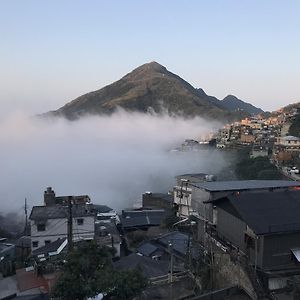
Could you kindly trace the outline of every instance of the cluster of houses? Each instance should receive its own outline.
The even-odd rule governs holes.
[[[106,205],[94,205],[88,195],[58,197],[50,186],[44,193],[44,201],[43,205],[33,207],[30,215],[30,236],[23,237],[22,256],[27,265],[16,270],[15,285],[7,284],[7,280],[11,280],[10,276],[0,280],[0,299],[16,299],[25,295],[32,295],[32,299],[46,299],[48,293],[55,281],[70,245],[93,240],[99,244],[115,249],[113,261],[114,267],[119,270],[139,268],[155,287],[161,284],[176,284],[178,289],[176,299],[195,297],[195,289],[188,288],[184,282],[197,282],[197,276],[205,276],[199,271],[206,268],[217,269],[213,265],[219,262],[218,271],[211,271],[210,289],[218,289],[235,286],[244,291],[249,299],[263,299],[263,296],[290,290],[296,293],[296,281],[300,274],[300,182],[279,180],[218,181],[213,175],[201,174],[185,174],[177,176],[173,191],[164,194],[147,192],[142,195],[142,205],[138,208],[126,209],[118,213]],[[12,262],[16,252],[17,246],[0,239],[0,267],[2,262]],[[147,292],[150,299],[161,297],[165,291],[150,286]],[[222,271],[227,275],[222,279]],[[172,223],[167,224],[166,219]]]
[[[277,180],[213,181],[206,181],[207,175],[203,174],[186,174],[177,177],[177,184],[174,188],[174,203],[177,207],[177,213],[184,221],[192,218],[198,222],[197,238],[205,247],[210,243],[217,245],[216,252],[234,253],[246,259],[247,269],[250,265],[260,279],[265,290],[272,292],[286,288],[294,279],[296,275],[300,275],[300,182]]]
[[[280,164],[287,164],[292,161],[294,156],[299,157],[300,151],[300,138],[288,134],[290,126],[293,120],[300,112],[300,107],[292,109],[288,112],[280,111],[275,115],[268,117],[257,116],[244,119],[239,122],[228,124],[221,129],[219,131],[216,137],[216,144],[217,148],[240,148],[246,146],[252,146],[251,157],[264,156],[272,156],[273,159]]]

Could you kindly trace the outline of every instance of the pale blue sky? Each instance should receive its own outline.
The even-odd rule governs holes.
[[[292,102],[300,101],[300,1],[261,1],[224,1],[126,0],[89,1],[39,0],[0,0],[0,97],[2,114],[18,110],[31,114],[55,109],[83,93],[98,89],[118,79],[138,65],[155,60],[190,82],[193,86],[202,88],[209,94],[222,98],[229,94],[233,94],[264,109],[272,110]]]

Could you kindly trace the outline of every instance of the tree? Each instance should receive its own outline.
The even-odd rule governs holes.
[[[74,300],[83,300],[101,293],[105,295],[108,299],[116,294],[118,295],[125,292],[128,297],[126,299],[136,295],[145,287],[146,281],[144,277],[137,271],[130,271],[118,272],[113,269],[111,261],[111,253],[108,247],[100,247],[94,242],[91,243],[85,242],[67,255],[66,262],[63,268],[62,273],[59,278],[52,291],[52,297],[57,299]]]
[[[114,283],[114,287],[115,287],[111,293],[109,294],[112,296],[117,298],[115,299],[130,299],[137,295],[138,294],[147,286],[147,281],[146,279],[139,270],[128,270],[130,271],[116,272],[115,274]]]
[[[53,296],[62,299],[70,300],[75,299],[79,300],[94,296],[100,292],[99,288],[99,279],[97,275],[103,272],[108,272],[112,267],[110,261],[110,254],[107,248],[101,247],[100,248],[94,243],[84,243],[70,253],[68,255],[62,273],[57,282],[52,292]],[[101,285],[101,287],[104,291],[107,288]]]
[[[257,176],[257,179],[262,180],[274,180],[278,179],[278,180],[282,178],[282,176],[277,170],[267,169],[259,172]]]
[[[289,129],[289,133],[290,135],[300,137],[300,114],[298,114],[293,121]]]
[[[259,156],[260,157],[252,158],[244,158],[237,163],[236,166],[235,170],[238,178],[244,180],[267,179],[280,179],[282,176],[275,166],[271,163],[267,157],[263,157]]]

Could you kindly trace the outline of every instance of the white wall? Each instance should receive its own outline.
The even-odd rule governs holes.
[[[31,241],[32,250],[37,249],[45,245],[45,241],[53,242],[60,238],[67,237],[67,218],[63,218],[59,219],[47,219],[45,231],[37,231],[37,227],[34,221],[31,221]],[[94,216],[85,216],[87,217],[75,218],[73,220],[73,239],[74,241],[82,239],[94,239],[95,229],[95,221]],[[77,225],[77,219],[85,219],[82,225]],[[38,241],[38,246],[33,248],[32,242]]]
[[[175,186],[174,189],[174,203],[178,205],[178,216],[183,218],[188,217],[191,211],[192,211],[191,202],[192,194],[192,190],[193,189],[184,187],[182,188],[179,186]],[[182,191],[182,199],[180,196]]]

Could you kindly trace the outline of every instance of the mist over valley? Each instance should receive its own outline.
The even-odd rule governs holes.
[[[201,172],[216,174],[226,166],[226,159],[218,150],[194,152],[172,154],[169,150],[180,145],[187,138],[198,140],[206,137],[221,125],[198,117],[187,119],[166,115],[148,114],[119,110],[110,115],[83,117],[76,121],[69,121],[63,118],[46,119],[34,118],[29,118],[21,114],[13,114],[1,121],[0,128],[1,149],[0,147],[2,180],[0,186],[1,212],[17,211],[21,213],[25,196],[30,207],[34,205],[43,205],[43,192],[47,186],[52,186],[58,195],[71,195],[88,194],[94,203],[106,204],[118,210],[132,205],[147,190],[158,192],[166,192],[171,189],[174,184],[174,176],[182,173]]]

